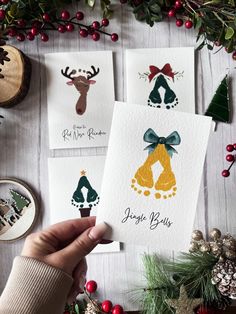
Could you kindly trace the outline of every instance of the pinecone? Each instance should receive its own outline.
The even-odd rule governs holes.
[[[224,261],[217,262],[212,271],[212,284],[216,285],[220,293],[224,296],[228,297],[232,299],[236,299],[236,264],[235,262],[228,259]]]

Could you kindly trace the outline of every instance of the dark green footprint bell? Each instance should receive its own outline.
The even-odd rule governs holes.
[[[167,82],[165,77],[162,74],[157,77],[154,87],[149,96],[149,99],[154,103],[160,103],[162,102],[159,91],[159,90],[161,86],[164,90],[165,88],[164,103],[166,104],[173,103],[176,98],[176,94],[174,92],[169,86]]]

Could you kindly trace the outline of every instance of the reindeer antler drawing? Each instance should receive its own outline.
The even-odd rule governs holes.
[[[99,73],[100,69],[98,68],[97,67],[97,71],[93,65],[91,67],[93,71],[93,74],[91,71],[87,71],[87,75],[88,73],[87,78],[88,80],[94,77]]]
[[[90,84],[94,84],[97,82],[93,80],[90,79],[94,77],[99,73],[100,69],[98,68],[97,67],[97,71],[93,65],[91,67],[92,71],[87,71],[83,70],[83,72],[88,75],[87,76],[83,75],[75,76],[71,76],[75,74],[76,74],[76,70],[73,70],[69,72],[69,66],[66,67],[64,71],[61,68],[61,74],[67,78],[71,79],[70,80],[70,81],[66,83],[69,85],[74,85],[79,92],[80,96],[76,104],[76,110],[77,114],[82,115],[85,113],[87,105],[87,94],[90,87]],[[81,69],[78,71],[81,72]]]
[[[68,75],[69,67],[68,65],[65,69],[64,73],[62,69],[61,70],[61,74],[67,78],[68,78],[72,80],[73,80],[72,74],[73,76],[76,72],[77,71],[73,69]]]

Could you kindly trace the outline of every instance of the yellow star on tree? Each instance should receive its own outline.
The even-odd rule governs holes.
[[[82,170],[81,172],[81,176],[85,176],[86,175],[86,171]]]
[[[203,303],[203,299],[199,298],[200,299],[189,299],[185,288],[183,284],[180,288],[180,292],[179,299],[170,299],[166,300],[166,303],[171,307],[175,309],[176,309],[176,314],[194,314],[194,309],[202,303]]]

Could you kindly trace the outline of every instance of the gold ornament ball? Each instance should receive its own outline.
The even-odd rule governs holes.
[[[226,258],[230,259],[231,260],[235,259],[236,257],[236,252],[231,250],[227,250],[225,253]]]
[[[210,250],[210,246],[209,243],[206,242],[206,243],[200,246],[200,251],[204,253],[207,252],[211,251]]]
[[[193,242],[190,244],[189,251],[191,253],[198,251],[199,247],[197,243],[196,242]]]
[[[233,237],[231,238],[225,239],[223,242],[224,246],[228,248],[230,250],[236,250],[236,241]]]
[[[210,246],[211,244],[211,252],[214,253],[212,254],[217,256],[221,255],[222,251],[222,246],[220,246],[215,243],[211,243]]]
[[[199,230],[194,230],[192,233],[192,239],[196,241],[199,241],[203,239],[203,233]]]
[[[220,229],[214,228],[210,231],[209,235],[212,239],[216,240],[220,238],[221,236],[221,231],[219,230]]]

